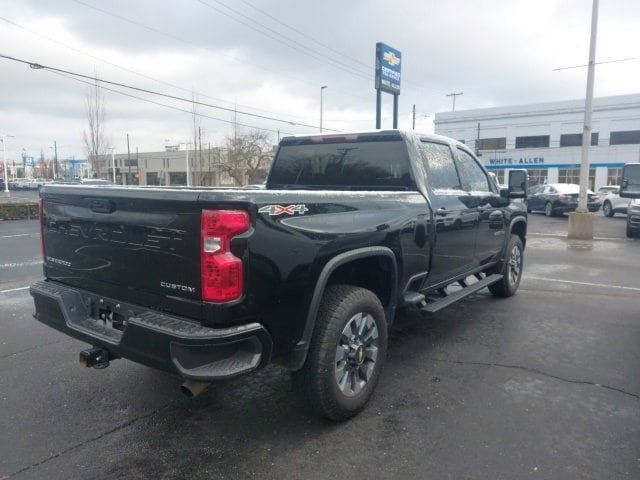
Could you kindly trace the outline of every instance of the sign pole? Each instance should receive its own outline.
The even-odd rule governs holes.
[[[393,113],[393,129],[397,129],[398,127],[398,99],[399,95],[394,93],[393,98],[394,96]]]
[[[376,93],[376,129],[380,129],[381,127],[381,90],[377,88]]]

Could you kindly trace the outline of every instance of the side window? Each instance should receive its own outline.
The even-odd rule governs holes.
[[[492,191],[485,173],[472,156],[471,156],[466,152],[458,148],[458,158],[462,173],[468,190],[473,191],[481,191],[483,192]]]
[[[434,190],[461,190],[462,188],[460,180],[453,158],[451,151],[448,145],[426,142],[420,142],[420,147],[426,163],[429,183]]]

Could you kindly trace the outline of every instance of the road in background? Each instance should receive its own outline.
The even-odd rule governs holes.
[[[37,190],[10,190],[10,197],[4,197],[2,192],[0,192],[0,204],[3,203],[18,202],[31,201],[38,202],[39,194]],[[0,229],[2,228],[2,224],[0,224]]]
[[[400,316],[391,335],[388,361],[371,404],[360,416],[345,424],[332,424],[311,416],[292,394],[288,373],[275,365],[250,376],[216,384],[197,399],[185,399],[179,391],[180,379],[121,359],[105,370],[82,369],[78,364],[78,352],[86,346],[38,323],[31,316],[34,308],[27,289],[0,294],[0,414],[3,432],[0,436],[0,478],[49,478],[323,478],[640,478],[640,381],[639,318],[640,285],[632,265],[640,265],[640,240],[624,239],[624,218],[597,220],[599,235],[619,238],[593,242],[568,241],[552,236],[566,228],[567,218],[548,218],[534,214],[530,218],[530,234],[525,255],[525,276],[517,296],[503,301],[484,291],[429,318],[411,314]],[[0,221],[0,291],[27,285],[40,278],[39,251],[38,223]]]

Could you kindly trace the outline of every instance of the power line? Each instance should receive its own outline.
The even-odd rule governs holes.
[[[95,81],[154,95],[160,96],[189,103],[244,115],[293,125],[317,129],[319,127],[315,125],[301,123],[275,117],[267,116],[238,110],[218,105],[211,104],[151,90],[122,83],[103,79],[93,76],[86,75],[54,67],[44,65],[34,62],[2,54],[0,54],[0,58],[3,58],[28,65],[33,69],[44,69]],[[326,129],[337,132],[338,130]]]
[[[5,22],[17,28],[21,29],[50,42],[98,61],[149,80],[187,92],[196,94],[200,96],[227,103],[234,104],[234,102],[210,96],[210,95],[180,86],[136,71],[96,56],[92,54],[64,43],[35,31],[4,17],[0,16],[0,20]],[[288,115],[286,113],[262,109],[252,106],[237,104],[243,107],[268,113],[274,113],[280,115]],[[315,83],[305,81],[301,79],[295,79],[298,81],[307,83],[315,87]],[[221,53],[229,58],[239,60],[232,56]],[[94,7],[82,2],[77,2],[92,8]],[[134,21],[130,21],[139,26],[145,26]],[[129,21],[123,17],[117,16],[116,18]],[[144,27],[150,29],[156,31],[153,27]],[[257,68],[261,66],[248,64]],[[98,9],[107,15],[108,12]],[[185,40],[180,40],[186,43],[191,43]],[[296,116],[299,118],[309,118],[307,117]],[[197,46],[195,43],[191,45]]]
[[[281,130],[272,129],[250,125],[216,117],[201,113],[166,104],[124,92],[97,84],[54,70],[49,70],[51,73],[79,82],[92,86],[96,86],[101,89],[121,95],[139,100],[156,105],[197,116],[207,118],[213,120],[259,130],[292,135],[292,133],[279,131]]]
[[[203,0],[195,0],[199,3],[251,29],[263,35],[287,46],[290,48],[340,70],[370,81],[370,76],[362,72],[347,64],[345,64],[326,55],[302,44],[265,25],[238,11],[218,0],[213,0],[218,4],[223,6],[232,12],[260,26],[260,28],[250,24],[225,11],[218,8]],[[283,38],[277,37],[260,29],[261,28],[273,32]]]
[[[627,58],[618,59],[612,60],[599,62],[595,62],[596,65],[601,64],[614,63],[627,61],[636,60],[636,57],[629,57]],[[581,65],[571,66],[555,68],[551,71],[557,71],[571,69],[580,68],[589,66],[588,64],[585,64]]]
[[[350,59],[368,69],[373,69],[372,65],[365,63],[338,50],[318,40],[312,36],[284,22],[275,16],[245,0],[242,0],[243,3],[267,17],[302,36],[323,47],[326,49],[342,56]]]
[[[193,46],[200,49],[204,48],[210,50],[197,43],[150,25],[145,24],[141,22],[87,3],[81,0],[70,0],[76,3],[103,14],[137,26],[163,36],[176,40],[185,44]],[[281,77],[283,76],[280,72],[252,62],[247,61],[223,52],[214,52],[218,55],[222,55],[235,61],[241,63],[263,70]],[[317,82],[313,82],[293,76],[287,75],[287,78],[295,80],[299,82],[314,86],[317,86]],[[366,98],[363,96],[348,92],[337,90],[333,90],[339,94],[346,95],[357,98]],[[225,12],[219,11],[219,12],[235,20],[235,19]],[[209,7],[215,9],[212,5],[206,5]],[[262,110],[254,107],[249,107],[258,110]],[[270,112],[274,114],[279,112]]]

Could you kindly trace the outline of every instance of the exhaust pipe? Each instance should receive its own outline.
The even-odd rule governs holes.
[[[212,384],[208,382],[201,382],[190,380],[186,380],[181,386],[180,388],[183,394],[190,398],[195,397],[199,395]]]

